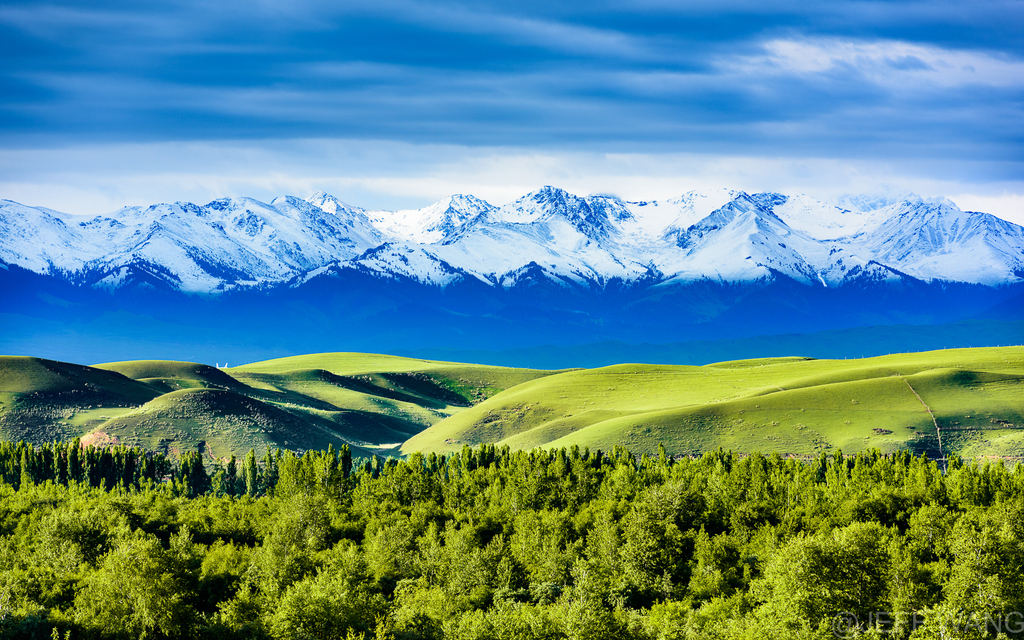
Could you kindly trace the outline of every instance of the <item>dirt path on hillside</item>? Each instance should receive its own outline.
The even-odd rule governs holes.
[[[899,377],[906,383],[908,387],[928,413],[932,420],[936,431],[940,456],[943,464],[943,470],[946,471],[946,458],[942,448],[941,431],[934,414],[930,408],[912,386],[908,380],[902,376]]]

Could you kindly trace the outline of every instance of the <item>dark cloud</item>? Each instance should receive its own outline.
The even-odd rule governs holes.
[[[8,3],[0,11],[0,131],[8,145],[45,144],[54,140],[145,141],[339,137],[434,143],[741,152],[751,154],[843,153],[856,156],[949,153],[1020,159],[1024,129],[1024,28],[1020,2],[774,2],[600,2],[583,12],[578,2],[524,2],[512,9],[495,2],[409,2],[386,0],[373,5],[312,1],[282,2]]]

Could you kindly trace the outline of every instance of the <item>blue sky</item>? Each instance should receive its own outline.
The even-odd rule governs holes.
[[[732,1],[668,2],[419,2],[219,1],[101,2],[6,2],[0,10],[0,197],[77,213],[103,213],[122,205],[181,199],[201,202],[227,195],[273,196],[326,190],[354,204],[370,207],[421,206],[454,192],[471,193],[500,204],[547,183],[583,194],[605,192],[629,198],[671,197],[689,189],[721,186],[749,190],[771,189],[830,197],[841,193],[913,190],[927,196],[949,196],[964,208],[988,210],[1024,224],[1024,2],[1015,0],[880,2],[839,0],[821,3]]]

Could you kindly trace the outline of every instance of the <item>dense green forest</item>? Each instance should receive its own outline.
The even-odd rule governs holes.
[[[800,638],[869,637],[961,639],[1024,635],[1024,468],[949,460],[947,469],[921,455],[868,453],[797,459],[716,451],[698,458],[636,457],[619,447],[606,454],[576,449],[513,451],[486,445],[445,456],[413,454],[406,459],[352,459],[347,449],[297,454],[279,451],[205,467],[195,452],[173,459],[135,449],[84,447],[75,442],[42,446],[0,443],[0,636],[7,638],[102,638],[577,639]]]

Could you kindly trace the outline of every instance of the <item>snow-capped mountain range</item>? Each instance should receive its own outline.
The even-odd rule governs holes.
[[[372,211],[352,206],[321,192],[309,198],[279,197],[268,204],[247,198],[220,199],[201,206],[182,202],[130,208],[91,219],[0,200],[0,262],[102,289],[157,283],[186,292],[213,292],[268,285],[297,286],[331,270],[351,269],[386,279],[402,278],[441,287],[472,279],[494,287],[514,287],[526,278],[544,277],[555,282],[599,289],[611,281],[654,284],[693,281],[746,282],[785,276],[810,286],[839,287],[855,281],[899,279],[908,276],[927,281],[958,281],[993,286],[1024,281],[1024,228],[986,213],[964,212],[949,200],[910,196],[887,200],[852,198],[833,205],[806,196],[721,190],[693,191],[670,200],[627,202],[608,196],[580,197],[549,186],[498,207],[472,196],[455,195],[420,210]]]

